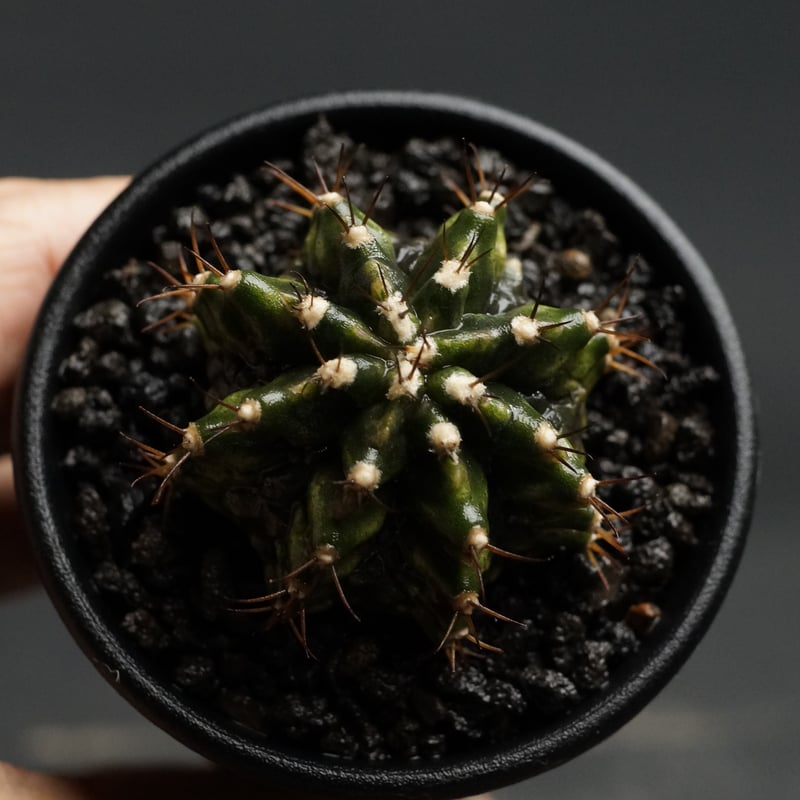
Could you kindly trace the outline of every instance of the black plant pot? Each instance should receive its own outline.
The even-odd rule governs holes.
[[[273,786],[339,797],[453,797],[481,792],[536,775],[573,757],[607,737],[639,711],[679,669],[707,629],[729,585],[742,550],[752,506],[756,460],[756,443],[749,383],[736,331],[714,280],[698,254],[663,212],[624,176],[590,152],[541,125],[481,103],[434,94],[404,93],[351,93],[289,103],[241,117],[203,134],[164,158],[143,174],[104,212],[74,250],[53,285],[36,325],[17,402],[15,462],[19,493],[46,587],[74,637],[105,678],[148,718],[193,749],[220,764],[260,776]],[[125,637],[107,622],[100,598],[90,590],[83,555],[71,533],[70,503],[51,444],[58,435],[49,408],[57,387],[57,367],[68,351],[65,334],[75,314],[88,305],[98,272],[124,262],[167,210],[182,203],[196,184],[221,179],[234,171],[289,152],[321,112],[327,115],[333,126],[373,145],[392,146],[412,136],[454,136],[495,148],[524,167],[529,165],[552,180],[563,194],[600,211],[620,238],[685,287],[704,357],[723,377],[722,401],[715,410],[722,469],[714,479],[719,501],[711,527],[688,569],[684,569],[670,593],[671,614],[635,655],[614,672],[610,689],[588,699],[573,714],[532,737],[476,754],[429,763],[361,765],[266,747],[251,730],[221,721],[138,661]]]

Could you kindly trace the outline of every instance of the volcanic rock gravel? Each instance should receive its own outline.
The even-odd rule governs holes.
[[[195,499],[171,493],[160,506],[150,505],[157,481],[130,482],[145,469],[121,433],[169,450],[176,438],[140,412],[141,405],[180,426],[204,413],[207,399],[192,381],[217,396],[253,383],[258,370],[232,360],[208,359],[193,329],[141,331],[179,305],[169,300],[138,304],[163,288],[164,280],[145,262],[150,258],[173,273],[194,221],[207,252],[206,220],[231,265],[276,274],[296,267],[306,220],[266,202],[267,198],[295,201],[286,188],[260,167],[222,183],[199,186],[191,203],[174,209],[128,263],[111,268],[99,282],[95,301],[74,318],[72,353],[60,364],[62,387],[51,405],[61,427],[60,456],[73,496],[74,535],[80,540],[93,591],[103,597],[107,618],[148,667],[215,712],[260,732],[270,744],[358,760],[433,759],[536,731],[601,692],[659,622],[663,597],[691,560],[714,502],[714,488],[705,476],[714,468],[715,434],[708,415],[719,376],[692,355],[692,337],[683,320],[684,289],[665,282],[643,253],[633,275],[627,312],[653,340],[638,347],[664,374],[639,366],[639,376],[607,374],[592,395],[584,441],[595,477],[646,477],[605,488],[604,499],[617,509],[644,508],[621,533],[628,558],[603,567],[608,589],[582,555],[566,554],[541,564],[506,563],[487,589],[490,605],[526,627],[479,619],[481,636],[504,651],[503,655],[467,654],[454,671],[410,623],[359,607],[361,625],[339,607],[309,617],[310,659],[285,626],[265,631],[262,617],[229,612],[230,599],[267,592],[246,537]],[[594,307],[621,281],[632,257],[595,210],[571,206],[550,183],[540,180],[508,207],[508,251],[522,259],[528,291],[550,305]],[[408,241],[430,236],[458,201],[442,180],[443,174],[464,185],[460,142],[412,140],[391,154],[358,147],[348,172],[348,188],[362,207],[386,175],[391,175],[375,210],[376,220]],[[334,175],[342,144],[350,152],[354,143],[321,120],[307,135],[300,158],[277,163],[309,185],[316,185],[312,154],[325,175]],[[481,151],[490,171],[508,163],[499,154]],[[502,181],[511,187],[526,174],[509,165]],[[376,557],[364,569],[385,570],[388,565]]]

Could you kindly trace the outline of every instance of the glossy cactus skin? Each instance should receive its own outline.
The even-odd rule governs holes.
[[[140,444],[152,474],[162,479],[155,500],[173,486],[196,496],[246,530],[263,563],[267,594],[240,603],[290,623],[306,646],[306,614],[340,601],[357,617],[348,599],[348,583],[388,529],[401,544],[397,586],[375,588],[374,604],[414,615],[431,641],[446,652],[452,664],[465,640],[484,649],[495,649],[480,638],[472,616],[476,610],[507,620],[485,604],[485,582],[501,573],[503,558],[542,559],[562,551],[584,552],[595,566],[619,549],[614,530],[624,517],[597,498],[598,480],[590,474],[576,431],[585,425],[587,396],[618,353],[631,354],[615,324],[592,310],[552,308],[522,296],[520,272],[507,257],[504,224],[509,197],[486,187],[463,198],[464,207],[449,218],[410,266],[398,263],[391,235],[357,207],[340,182],[317,195],[274,167],[274,174],[297,191],[310,205],[302,273],[273,277],[230,267],[216,246],[217,266],[201,258],[193,235],[197,272],[187,271],[164,293],[185,298],[185,312],[201,334],[207,349],[262,365],[269,381],[230,394],[184,428],[170,426],[182,439],[170,453]],[[305,463],[308,477],[303,493],[278,506],[243,513],[234,490],[257,488],[264,475],[285,467],[287,452]],[[502,515],[493,504],[503,497]]]

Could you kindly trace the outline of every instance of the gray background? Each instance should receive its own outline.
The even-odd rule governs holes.
[[[190,4],[82,2],[79,8],[30,0],[16,9],[6,0],[0,18],[0,174],[67,176],[136,171],[199,129],[243,110],[300,95],[345,88],[425,88],[475,96],[540,119],[603,154],[654,196],[683,228],[713,268],[737,319],[760,402],[764,472],[749,549],[724,609],[684,670],[645,712],[603,745],[541,778],[498,792],[499,798],[707,798],[795,797],[799,782],[797,575],[800,564],[793,468],[800,445],[794,408],[798,382],[796,330],[800,164],[797,144],[800,125],[800,16],[797,3],[610,3],[463,2],[430,8],[430,3],[215,3],[198,0]],[[56,769],[125,762],[190,761],[197,758],[132,712],[93,670],[68,637],[41,591],[0,606],[0,756],[33,767]]]

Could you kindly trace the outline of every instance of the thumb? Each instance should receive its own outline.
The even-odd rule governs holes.
[[[0,178],[0,340],[5,344],[0,351],[0,390],[11,385],[19,368],[30,330],[43,297],[55,273],[81,235],[97,215],[127,185],[128,177],[116,176],[68,180],[51,180],[20,178]]]

